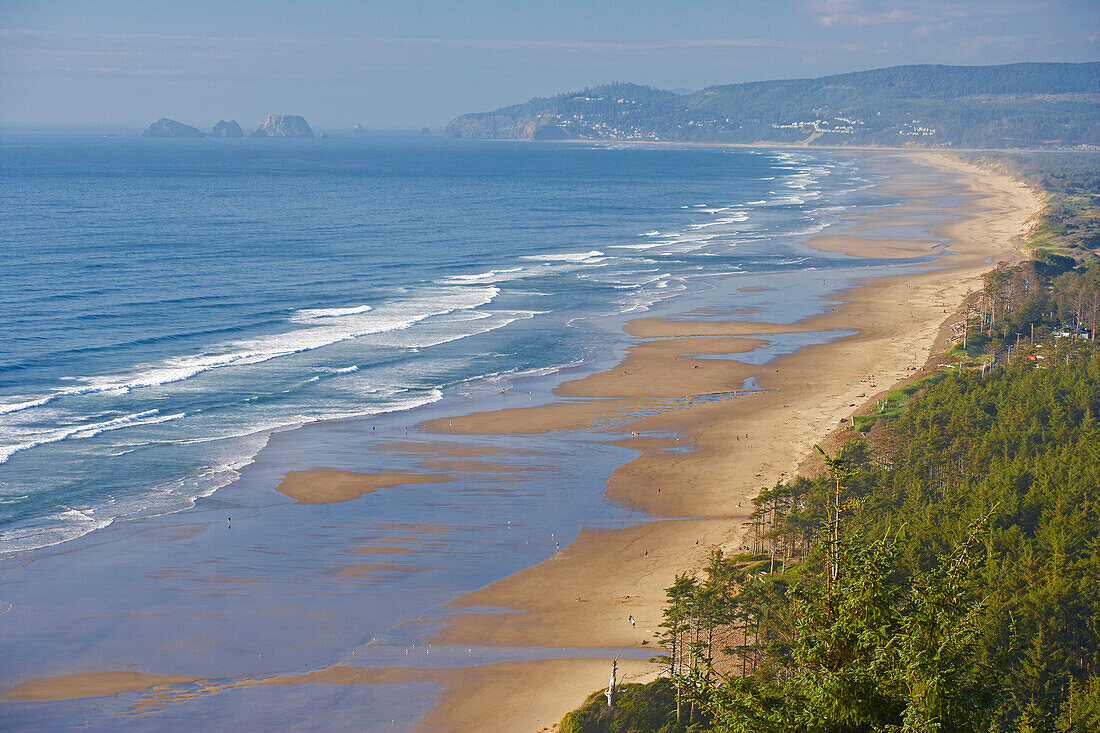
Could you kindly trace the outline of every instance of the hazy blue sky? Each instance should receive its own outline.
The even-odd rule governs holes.
[[[247,129],[271,112],[304,114],[318,128],[348,127],[356,121],[373,128],[440,126],[453,116],[610,81],[633,81],[666,88],[698,88],[719,83],[819,75],[908,63],[984,64],[1023,61],[1092,61],[1100,59],[1100,2],[1024,0],[911,0],[893,3],[870,0],[651,1],[555,0],[300,2],[206,0],[77,2],[0,0],[0,122],[142,126],[163,115],[206,129],[219,118],[235,118]]]

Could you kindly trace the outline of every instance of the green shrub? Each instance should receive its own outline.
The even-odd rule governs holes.
[[[709,730],[709,727],[697,728],[701,724],[706,725],[705,721],[696,721],[696,725],[690,728],[676,722],[675,689],[668,678],[659,678],[647,684],[625,684],[618,688],[614,707],[608,707],[604,691],[593,693],[580,708],[566,715],[561,724],[562,733],[689,733],[695,730]]]

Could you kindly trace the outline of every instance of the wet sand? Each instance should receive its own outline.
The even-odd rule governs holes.
[[[347,686],[384,686],[460,679],[452,688],[456,693],[418,726],[421,731],[451,730],[449,721],[457,719],[478,719],[487,704],[496,710],[496,724],[487,723],[470,729],[486,733],[509,733],[515,730],[509,721],[519,718],[532,721],[539,729],[553,725],[560,717],[555,698],[528,694],[533,690],[548,686],[574,696],[586,696],[607,683],[608,671],[603,659],[560,659],[518,663],[499,663],[473,668],[359,667],[338,665],[298,675],[278,676],[229,682],[182,676],[103,671],[54,676],[16,685],[0,694],[0,700],[24,702],[42,702],[133,693],[139,694],[132,707],[134,714],[147,715],[172,704],[195,698],[248,687],[314,685]],[[618,678],[621,684],[649,678],[648,663],[640,660],[620,660]],[[490,689],[494,691],[492,699],[487,701],[480,693]],[[318,711],[318,725],[325,728],[323,711]]]
[[[17,684],[0,692],[0,700],[28,702],[38,702],[89,697],[100,697],[127,692],[144,692],[164,686],[193,682],[196,678],[179,675],[166,675],[119,671],[97,671],[60,675],[32,680]]]
[[[419,483],[431,483],[450,480],[450,476],[439,474],[400,473],[362,473],[326,468],[318,468],[313,470],[288,472],[276,490],[303,504],[339,503],[353,500],[380,489]]]

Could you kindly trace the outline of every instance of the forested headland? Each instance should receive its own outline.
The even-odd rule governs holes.
[[[785,79],[712,86],[686,95],[628,83],[607,84],[485,112],[462,115],[448,124],[447,133],[457,137],[492,139],[657,141],[711,143],[785,143],[900,147],[1003,148],[1062,148],[1100,145],[1100,65],[1093,63],[1023,63],[993,66],[910,65],[854,72],[812,79]]]
[[[988,273],[983,290],[969,299],[942,367],[888,394],[832,455],[821,449],[825,470],[762,489],[746,529],[748,552],[730,556],[714,550],[707,566],[680,574],[669,589],[662,628],[662,676],[652,684],[623,686],[611,707],[601,691],[562,721],[563,733],[610,731],[721,731],[763,733],[786,731],[1100,731],[1100,350],[1094,341],[1100,321],[1100,260],[1090,213],[1083,225],[1068,225],[1100,190],[1089,162],[1014,157],[980,161],[1028,179],[1049,193],[1047,210],[1029,241],[1034,259]]]

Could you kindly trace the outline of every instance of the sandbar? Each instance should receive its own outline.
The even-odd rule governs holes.
[[[180,675],[147,673],[123,671],[95,671],[65,674],[28,680],[14,685],[0,692],[0,701],[38,702],[88,697],[99,697],[128,692],[143,692],[159,686],[192,682],[197,678]]]
[[[362,473],[326,468],[287,472],[276,490],[302,504],[315,504],[336,503],[350,501],[380,489],[410,484],[431,483],[452,480],[448,475],[415,473]]]

